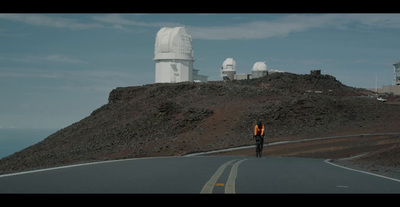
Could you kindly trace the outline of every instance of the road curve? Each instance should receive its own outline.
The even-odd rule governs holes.
[[[385,177],[344,168],[331,164],[327,160],[310,158],[266,157],[260,158],[241,156],[195,156],[193,157],[162,157],[131,159],[92,163],[4,175],[0,175],[0,193],[125,193],[186,193],[198,194],[203,193],[239,193],[243,194],[250,193],[386,193],[400,193],[400,180]]]

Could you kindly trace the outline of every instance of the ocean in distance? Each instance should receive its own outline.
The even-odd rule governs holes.
[[[0,129],[0,159],[1,159],[14,153],[22,150],[43,140],[49,136],[57,131],[59,129]]]

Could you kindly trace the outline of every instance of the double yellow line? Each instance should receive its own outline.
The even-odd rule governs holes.
[[[243,159],[239,161],[238,160],[240,159],[234,159],[236,160],[231,160],[227,162],[220,166],[216,172],[211,177],[206,183],[203,187],[200,193],[203,194],[211,194],[215,185],[217,185],[217,181],[224,171],[227,166],[233,164],[232,168],[227,181],[225,185],[225,193],[229,193],[233,194],[236,193],[235,188],[235,182],[239,165],[244,161],[247,159]]]

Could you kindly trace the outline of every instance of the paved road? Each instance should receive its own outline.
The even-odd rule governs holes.
[[[108,162],[93,163],[88,165],[81,165],[44,170],[30,173],[7,175],[0,175],[0,193],[196,193],[326,193],[400,193],[400,180],[386,178],[347,169],[335,166],[322,159],[300,158],[289,158],[265,157],[261,158],[237,156],[195,156],[193,157],[173,157],[132,159]]]

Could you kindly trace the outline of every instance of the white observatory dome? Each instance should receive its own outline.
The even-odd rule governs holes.
[[[155,44],[155,49],[154,53],[155,55],[154,60],[172,59],[189,60],[193,61],[192,39],[190,35],[186,31],[185,27],[179,27],[169,28],[165,27],[161,28],[157,34]]]
[[[256,62],[253,66],[252,71],[267,71],[267,64],[266,66],[265,62]]]
[[[155,77],[155,83],[173,83],[189,81],[193,81],[193,61],[194,63],[192,44],[192,40],[191,36],[187,33],[185,27],[178,27],[170,28],[164,27],[159,30],[156,37],[155,44],[154,56],[154,60],[156,64]]]
[[[232,58],[225,58],[227,59],[223,62],[222,66],[222,70],[224,71],[228,70],[228,71],[230,70],[235,71],[236,69],[236,61]]]

